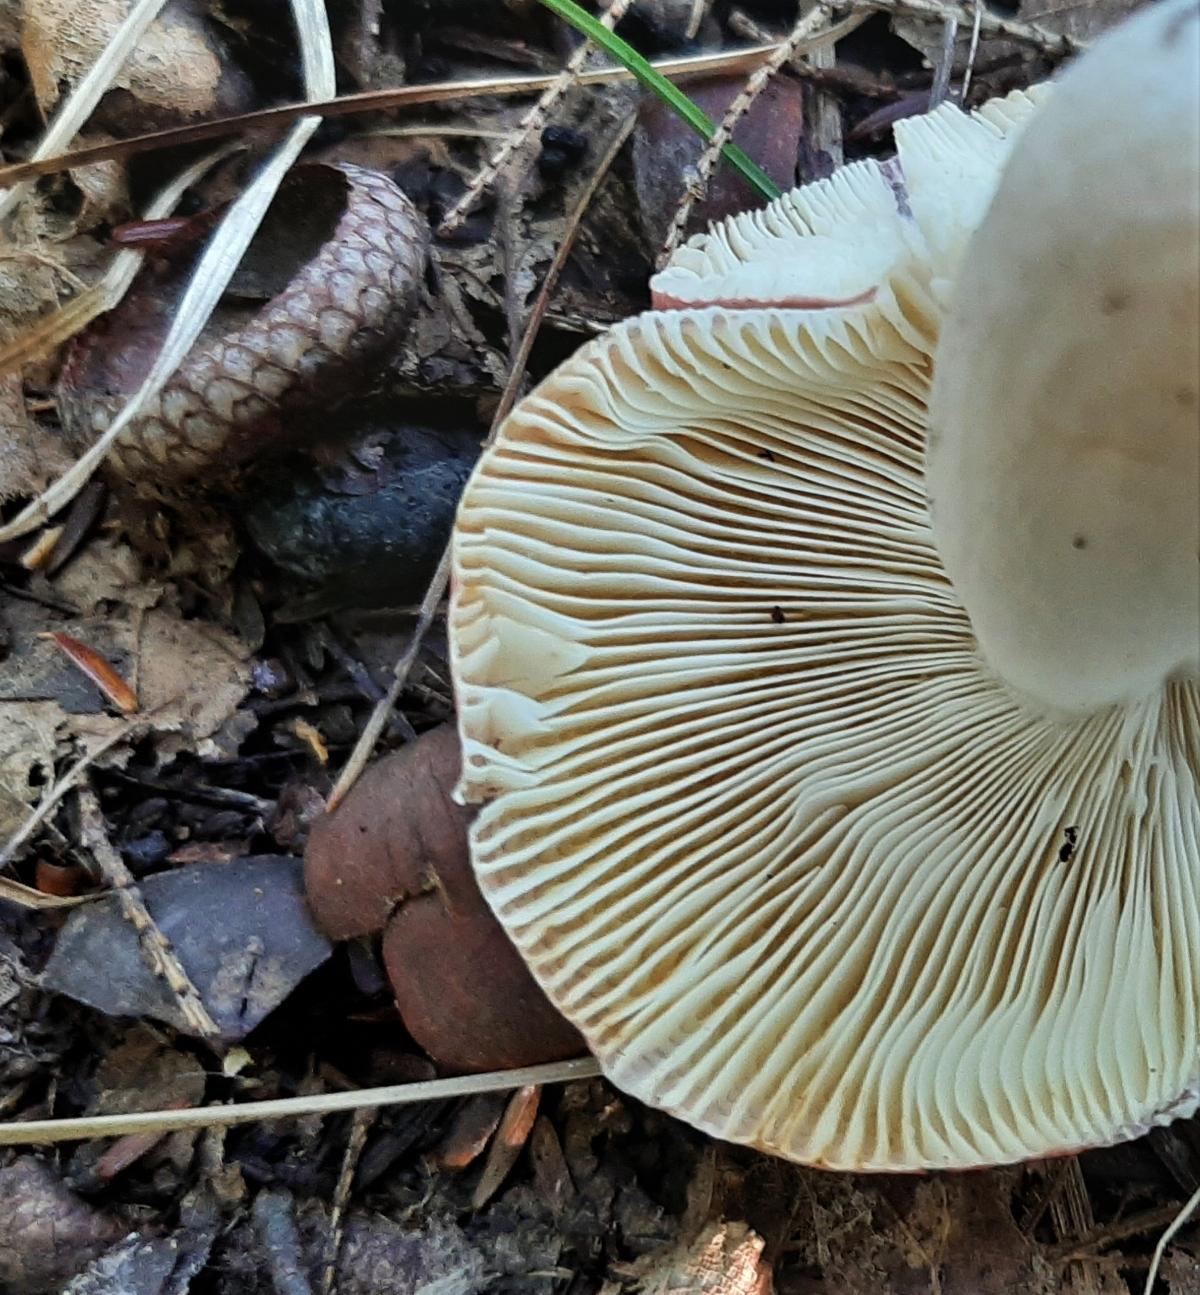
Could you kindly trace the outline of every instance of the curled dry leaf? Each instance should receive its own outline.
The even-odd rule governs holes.
[[[94,114],[93,123],[120,134],[169,127],[199,118],[235,114],[253,107],[248,81],[232,62],[219,36],[192,0],[171,0],[147,29],[124,64],[114,70],[112,86]],[[25,0],[21,38],[22,50],[40,108],[47,117],[57,105],[64,88],[73,87],[101,55],[132,7],[131,0]]]
[[[108,472],[146,498],[170,498],[188,480],[229,487],[234,468],[296,439],[296,420],[349,394],[366,378],[367,367],[405,323],[423,276],[428,238],[426,223],[388,177],[349,164],[296,166],[285,179],[226,294],[182,365],[119,439],[108,460]],[[195,243],[149,263],[119,306],[80,335],[72,345],[60,382],[59,406],[67,436],[80,451],[101,434],[150,370],[199,252]]]
[[[451,799],[462,756],[454,729],[444,725],[367,770],[338,811],[313,825],[305,860],[309,900],[324,931],[337,940],[383,931],[384,956],[401,1016],[413,1037],[445,1069],[466,1072],[509,1068],[583,1055],[582,1038],[549,1004],[480,896],[468,859],[467,826],[471,815]]]

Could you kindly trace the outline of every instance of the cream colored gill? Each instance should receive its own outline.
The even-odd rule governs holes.
[[[971,627],[940,567],[924,506],[920,465],[929,367],[896,300],[876,312],[678,312],[643,317],[613,331],[521,406],[468,489],[456,543],[456,593],[452,619],[468,799],[482,801],[472,846],[481,886],[542,985],[585,1035],[615,1083],[713,1133],[831,1168],[894,1169],[999,1163],[1110,1140],[1173,1111],[1196,1077],[1199,918],[1194,861],[1200,844],[1195,772],[1200,716],[1195,690],[1168,691],[1134,708],[1065,725],[1031,716],[980,664]]]
[[[647,313],[590,342],[514,410],[468,484],[456,525],[450,639],[464,750],[463,797],[481,806],[471,841],[482,890],[550,998],[581,1028],[608,1075],[625,1090],[716,1135],[831,1168],[897,1170],[1004,1163],[1116,1140],[1196,1108],[1200,1071],[1200,688],[1181,678],[1124,707],[1064,718],[1032,710],[988,665],[933,539],[924,476],[929,400],[946,294],[985,200],[937,196],[939,149],[949,175],[991,197],[1006,152],[1038,103],[1036,94],[990,104],[975,117],[985,135],[947,125],[950,107],[904,131],[901,161],[913,171],[908,192],[870,163],[721,226],[679,253],[670,297],[744,300],[738,274],[812,238],[886,248],[865,279],[830,284],[819,267],[786,283],[785,299],[825,299],[875,278],[864,301],[827,309],[701,307]],[[986,163],[972,172],[961,151],[986,136]]]

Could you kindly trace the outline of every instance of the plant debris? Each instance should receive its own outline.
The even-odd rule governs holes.
[[[705,148],[535,0],[296,4],[294,24],[264,22],[260,0],[169,0],[65,137],[38,150],[133,3],[0,5],[2,164],[45,159],[6,202],[0,272],[0,337],[13,368],[0,377],[0,525],[9,523],[93,444],[154,363],[205,240],[272,157],[272,126],[223,125],[226,116],[329,96],[335,55],[339,89],[385,91],[385,100],[337,105],[307,146],[196,344],[74,504],[0,547],[0,1116],[6,1124],[350,1095],[358,1089],[584,1053],[583,1039],[549,1006],[478,895],[466,857],[468,814],[452,800],[460,753],[437,573],[457,497],[497,412],[600,330],[648,304],[647,280],[683,198],[698,195]],[[58,1155],[0,1147],[0,1291],[52,1295],[768,1295],[1140,1295],[1155,1242],[1200,1182],[1200,1124],[1185,1120],[1122,1147],[1008,1169],[919,1179],[826,1174],[718,1143],[595,1079],[208,1130],[154,1128],[58,1143]],[[782,188],[843,161],[892,153],[891,123],[942,93],[970,104],[1050,76],[1067,53],[1137,2],[1095,0],[1060,11],[1034,0],[973,8],[932,0],[871,0],[826,10],[779,0],[622,0],[588,7],[646,56],[719,59],[685,88],[716,121],[797,21],[846,27],[820,45],[799,42],[732,136]],[[1153,1295],[1200,1292],[1200,1226],[1188,1222],[1169,1245]],[[322,806],[373,714],[380,713],[379,757],[332,817]],[[223,153],[121,142],[180,122],[231,140]],[[687,227],[758,200],[721,165]],[[90,146],[87,166],[53,160]]]

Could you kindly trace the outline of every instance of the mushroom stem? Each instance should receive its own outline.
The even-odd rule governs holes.
[[[967,251],[936,359],[926,477],[938,549],[990,666],[1021,695],[1049,710],[1080,713],[1148,695],[1170,680],[1200,676],[1200,10],[1194,0],[1177,0],[1145,10],[1069,69],[1014,151],[993,202]]]

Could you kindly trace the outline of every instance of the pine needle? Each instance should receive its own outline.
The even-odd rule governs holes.
[[[539,0],[543,5],[569,23],[628,70],[637,80],[653,92],[704,140],[710,140],[716,132],[716,125],[691,99],[658,72],[651,63],[627,42],[606,27],[572,0]],[[725,143],[720,154],[763,198],[771,200],[780,196],[781,191],[759,166],[733,143]]]

